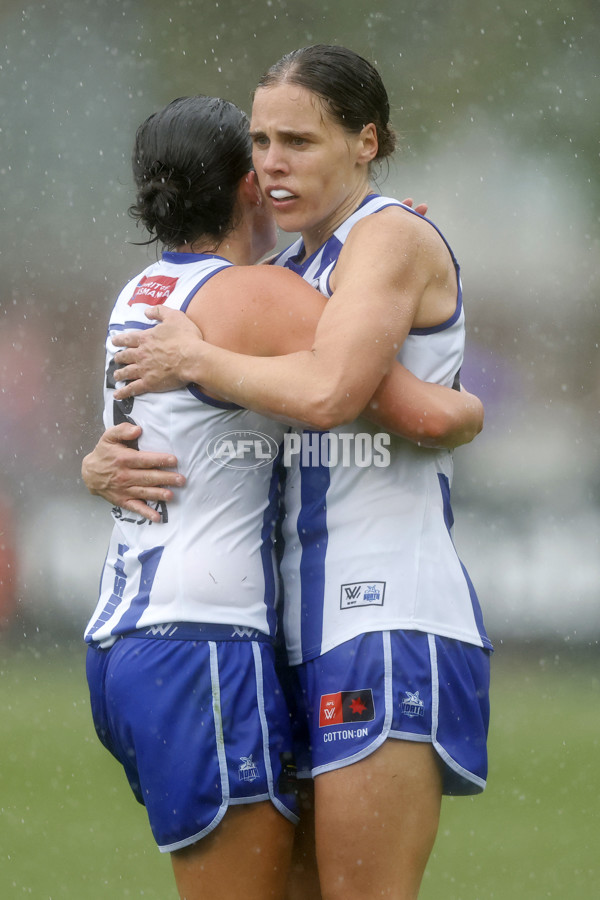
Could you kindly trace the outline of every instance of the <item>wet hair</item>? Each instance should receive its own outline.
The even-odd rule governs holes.
[[[143,243],[159,242],[169,249],[201,239],[215,239],[218,244],[235,226],[237,188],[240,180],[252,167],[248,119],[240,109],[226,100],[199,95],[192,97],[177,98],[144,121],[137,130],[132,158],[133,174],[137,191],[136,202],[129,209],[130,215],[144,225],[152,237]]]
[[[378,142],[377,160],[385,159],[393,153],[396,143],[395,134],[389,123],[390,110],[388,96],[380,75],[373,65],[355,52],[340,46],[316,44],[290,52],[273,65],[260,79],[257,89],[269,87],[284,83],[296,84],[305,88],[319,97],[336,123],[351,133],[358,134],[366,124],[373,123],[376,127]]]

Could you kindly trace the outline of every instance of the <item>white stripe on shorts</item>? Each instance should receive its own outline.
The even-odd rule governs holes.
[[[483,790],[486,785],[485,780],[467,770],[454,760],[437,740],[437,732],[439,712],[439,680],[437,658],[436,636],[432,634],[428,634],[428,639],[430,654],[432,681],[432,742],[434,747],[441,758],[447,766],[466,780],[478,785]]]
[[[229,783],[223,733],[222,722],[217,646],[215,642],[209,641],[212,696],[212,702],[217,754],[219,763],[222,797],[221,805],[214,818],[207,826],[197,833],[183,840],[172,844],[159,846],[161,852],[171,852],[188,846],[201,839],[209,833],[219,824],[226,812],[230,801],[229,794]]]

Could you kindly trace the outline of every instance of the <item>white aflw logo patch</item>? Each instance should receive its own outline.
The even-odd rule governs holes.
[[[385,582],[360,582],[360,583],[341,584],[340,609],[369,606],[384,606]]]

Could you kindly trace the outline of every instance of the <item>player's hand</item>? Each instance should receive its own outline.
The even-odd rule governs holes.
[[[193,358],[195,343],[201,342],[202,334],[190,318],[180,311],[159,306],[150,308],[146,313],[147,317],[159,323],[156,327],[141,331],[135,330],[126,331],[112,337],[112,342],[115,346],[127,348],[115,353],[115,380],[128,384],[119,386],[114,398],[120,400],[149,392],[167,391],[180,388],[194,379],[186,377],[186,367]]]
[[[428,205],[426,202],[423,202],[414,207],[414,210],[424,217],[427,213],[428,209]],[[403,201],[403,204],[412,208],[414,202],[413,198],[408,198]]]
[[[185,483],[184,476],[174,471],[167,471],[177,466],[177,458],[171,454],[135,450],[124,443],[138,439],[142,430],[140,426],[124,423],[108,429],[102,436],[93,451],[84,458],[82,464],[82,478],[91,493],[102,497],[114,506],[120,507],[155,522],[161,522],[160,513],[147,504],[159,501],[169,502],[173,497],[172,487],[182,487]]]

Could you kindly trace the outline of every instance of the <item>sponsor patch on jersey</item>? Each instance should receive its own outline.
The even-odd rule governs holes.
[[[166,301],[177,285],[178,278],[166,276],[144,276],[137,285],[131,298],[128,302],[129,306],[140,303],[142,303],[153,306],[162,304]]]
[[[384,606],[385,582],[360,582],[360,583],[341,584],[340,608],[345,609],[368,606]]]
[[[373,696],[371,688],[357,691],[344,691],[320,696],[319,728],[347,723],[373,721],[375,714]]]

